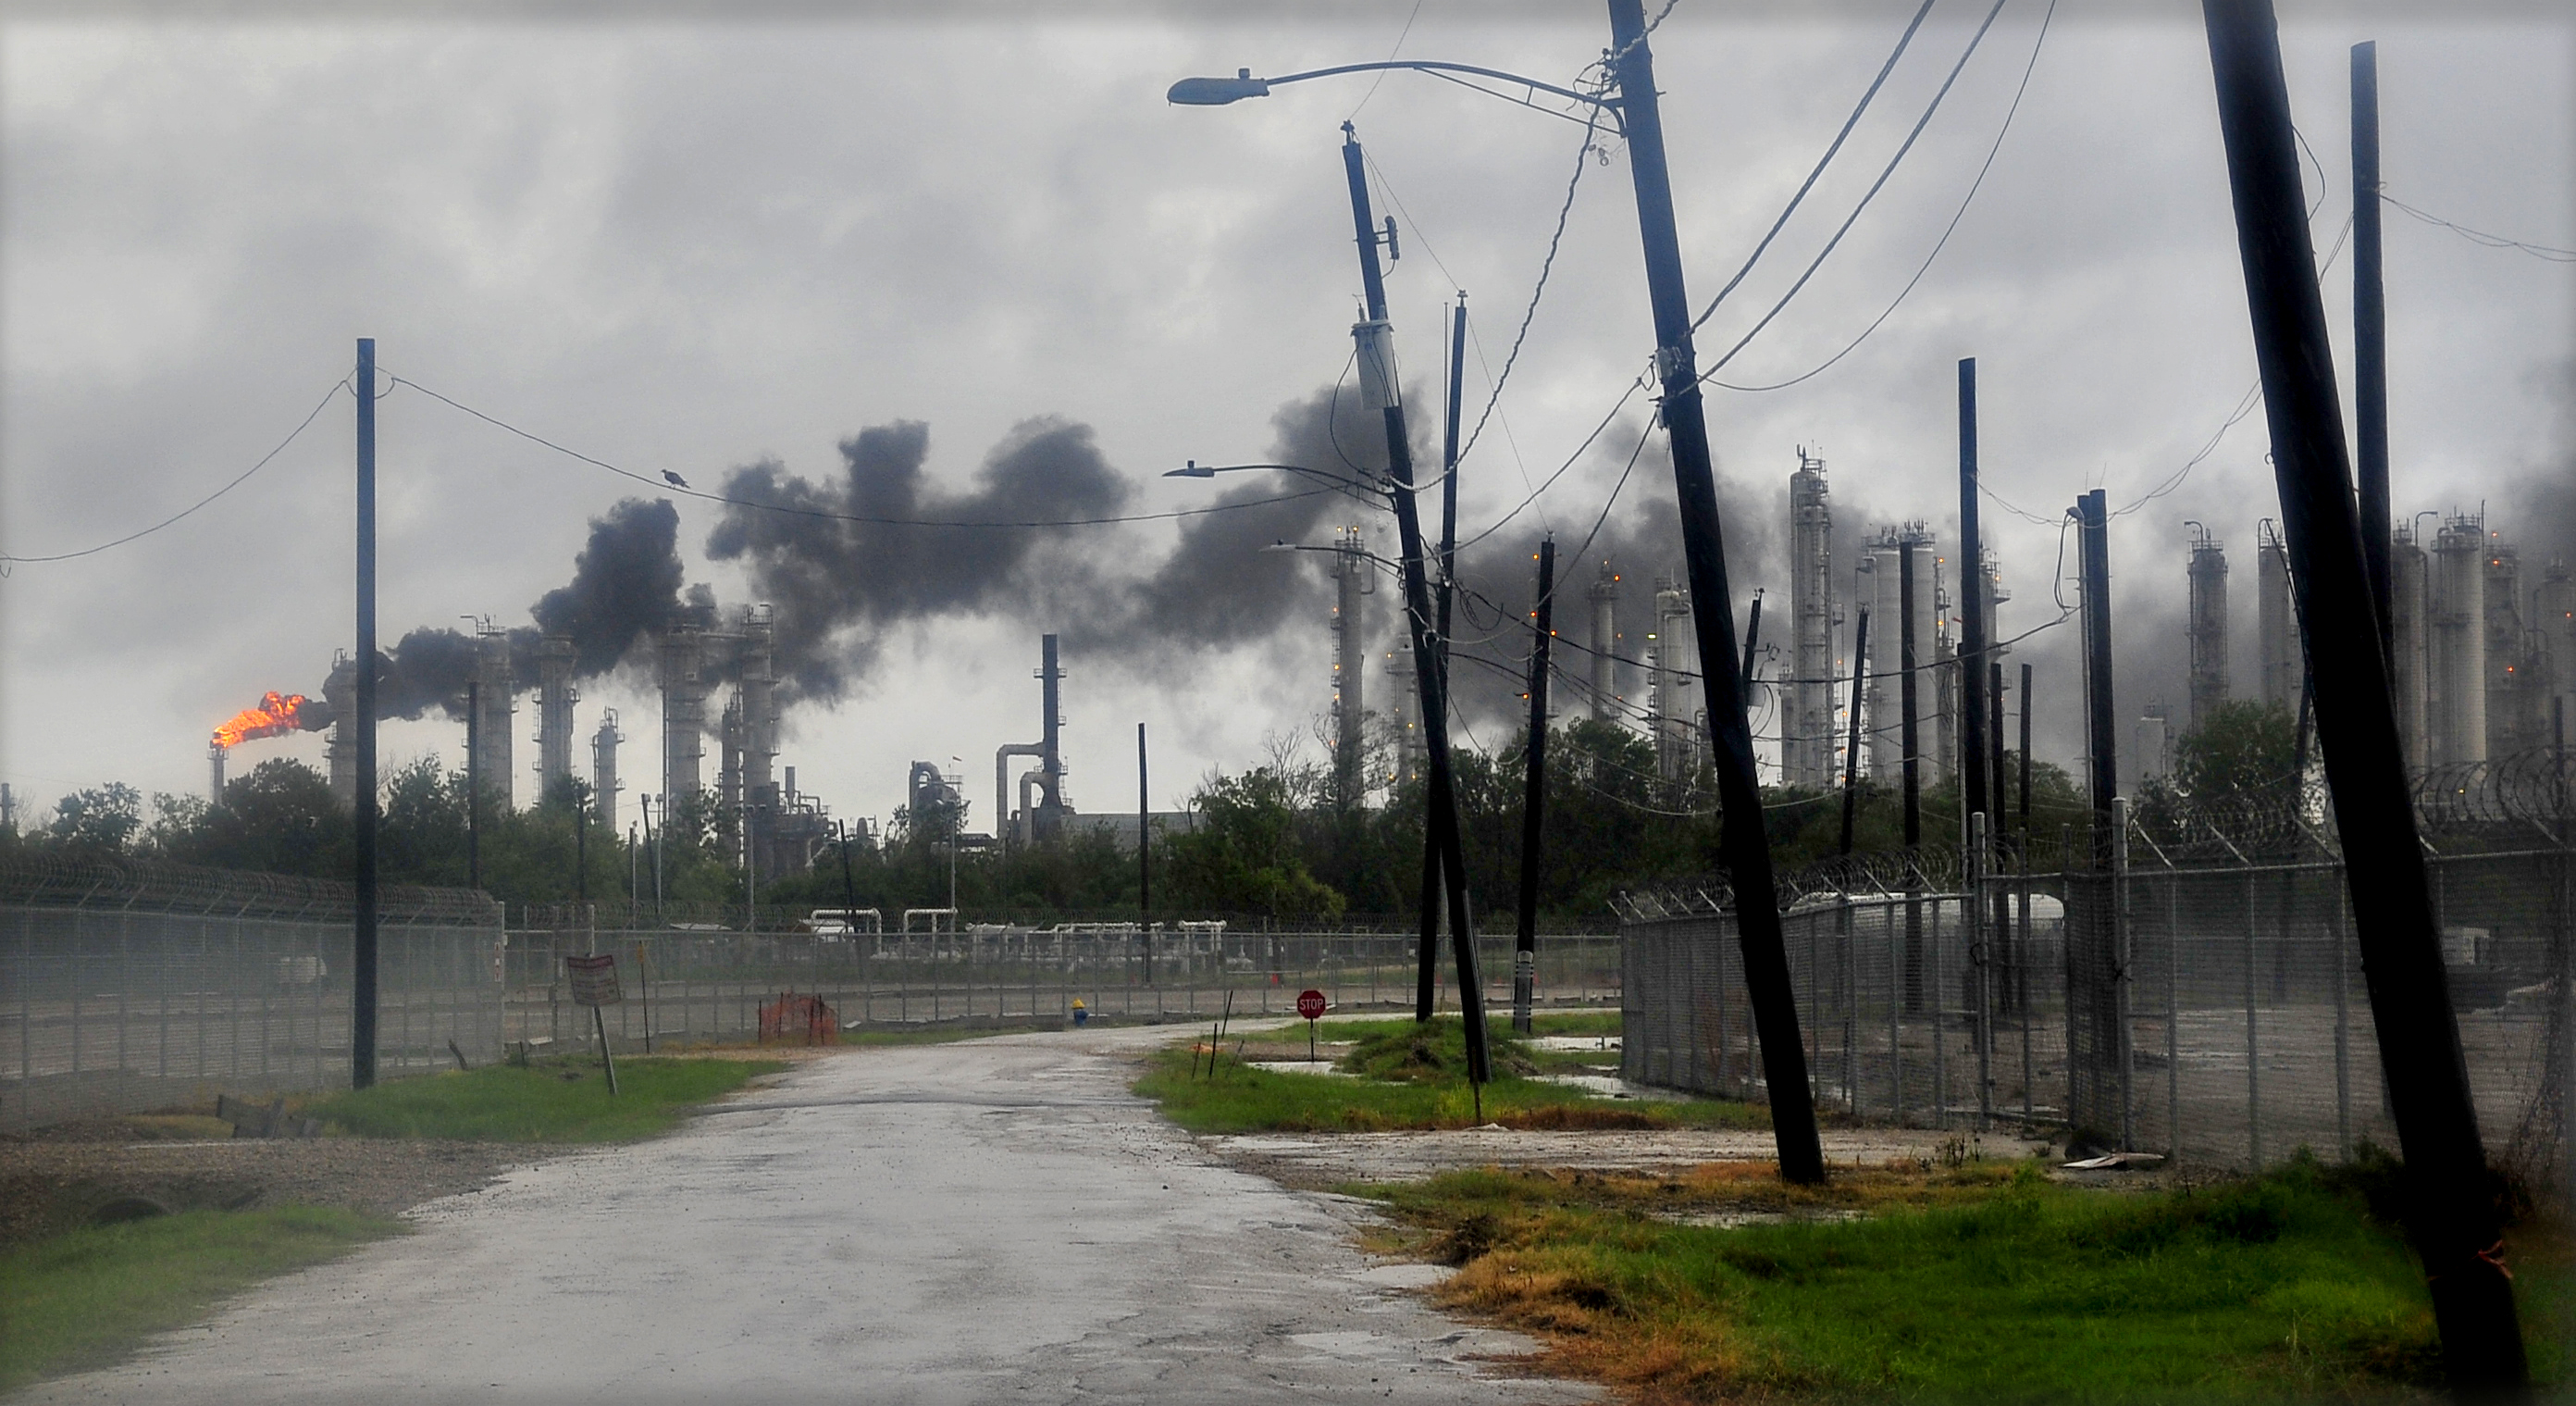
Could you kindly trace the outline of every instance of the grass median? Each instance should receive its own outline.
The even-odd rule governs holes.
[[[2372,1215],[2368,1181],[2388,1168],[2331,1169],[2303,1160],[2261,1178],[2185,1190],[2125,1191],[2052,1182],[2036,1164],[1848,1172],[1818,1191],[1783,1186],[1770,1167],[1710,1167],[1679,1177],[1487,1172],[1449,1174],[1421,1184],[1347,1188],[1386,1203],[1397,1223],[1378,1247],[1460,1265],[1437,1295],[1445,1303],[1536,1334],[1549,1346],[1541,1368],[1609,1383],[1648,1403],[1763,1397],[2066,1401],[2328,1398],[2419,1395],[2434,1384],[2437,1344],[2421,1276],[2399,1232]],[[2569,1241],[2562,1227],[2525,1223],[2511,1238],[2523,1321],[2538,1381],[2565,1385],[2576,1318]]]
[[[674,1126],[690,1107],[735,1091],[754,1077],[789,1067],[778,1061],[660,1056],[622,1059],[618,1066],[619,1092],[612,1094],[597,1062],[569,1057],[389,1081],[323,1101],[304,1110],[334,1131],[364,1137],[449,1139],[538,1143],[586,1143],[631,1140],[655,1135]]]
[[[219,1299],[258,1281],[332,1259],[375,1239],[402,1232],[398,1221],[339,1208],[290,1207],[242,1212],[205,1210],[75,1230],[0,1253],[0,1392],[47,1376],[113,1361],[147,1335],[196,1321]]]
[[[1265,1069],[1247,1057],[1257,1039],[1283,1059],[1289,1058],[1287,1036],[1302,1053],[1305,1031],[1293,1029],[1226,1039],[1212,1053],[1205,1042],[1155,1053],[1135,1092],[1157,1101],[1166,1117],[1192,1132],[1351,1131],[1462,1128],[1490,1122],[1521,1129],[1647,1129],[1677,1127],[1768,1128],[1767,1109],[1714,1100],[1643,1100],[1601,1096],[1535,1076],[1602,1067],[1563,1052],[1536,1049],[1498,1029],[1489,1032],[1494,1080],[1478,1091],[1465,1078],[1465,1043],[1459,1022],[1446,1016],[1423,1027],[1408,1019],[1322,1022],[1317,1036],[1338,1046],[1334,1060],[1312,1072]],[[1590,1024],[1564,1033],[1610,1034],[1597,1015],[1555,1018]]]

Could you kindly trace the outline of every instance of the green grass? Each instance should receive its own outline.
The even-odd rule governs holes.
[[[638,1139],[666,1131],[691,1107],[735,1090],[754,1076],[789,1067],[779,1062],[713,1058],[651,1057],[619,1060],[620,1093],[612,1097],[597,1062],[573,1059],[539,1060],[531,1067],[500,1066],[391,1081],[329,1099],[306,1110],[335,1130],[366,1137],[433,1138],[522,1142],[587,1143]]]
[[[2348,1176],[2303,1163],[2259,1179],[2179,1192],[2127,1192],[2050,1183],[2036,1168],[1848,1174],[1828,1192],[1803,1194],[1715,1168],[1678,1179],[1494,1172],[1451,1174],[1423,1184],[1357,1189],[1387,1203],[1406,1228],[1395,1247],[1464,1265],[1440,1293],[1447,1302],[1538,1333],[1551,1344],[1549,1367],[1632,1388],[1647,1402],[1763,1396],[1999,1401],[2234,1400],[2411,1393],[2434,1381],[2436,1341],[2416,1262],[2394,1230],[2374,1220]],[[2575,1320],[2566,1237],[2551,1228],[2525,1229],[2515,1246],[2518,1297],[2539,1380],[2564,1383]],[[1672,1223],[1675,1213],[1745,1202],[1761,1207],[1871,1213],[1865,1218],[1713,1228]]]
[[[1336,1040],[1358,1042],[1334,1066],[1357,1077],[1342,1078],[1251,1069],[1225,1052],[1208,1075],[1206,1057],[1186,1047],[1158,1052],[1134,1090],[1158,1101],[1165,1116],[1192,1132],[1371,1131],[1469,1127],[1486,1121],[1527,1128],[1768,1127],[1766,1109],[1732,1102],[1613,1100],[1525,1077],[1538,1069],[1518,1042],[1495,1030],[1490,1043],[1495,1080],[1482,1090],[1481,1108],[1465,1077],[1465,1044],[1459,1022],[1444,1017],[1425,1028],[1409,1020],[1328,1022],[1324,1028]],[[1299,1032],[1285,1031],[1244,1038],[1268,1040]]]
[[[195,1321],[219,1298],[263,1279],[332,1259],[374,1239],[401,1232],[400,1222],[337,1208],[290,1207],[246,1212],[200,1211],[74,1231],[0,1253],[0,1392],[51,1375],[112,1361],[148,1335]]]

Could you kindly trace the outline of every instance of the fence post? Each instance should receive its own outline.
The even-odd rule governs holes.
[[[2244,878],[2244,956],[2245,964],[2243,988],[2246,1026],[2247,1087],[2247,1118],[2250,1170],[2260,1171],[2263,1161],[2261,1130],[2257,998],[2258,938],[2256,930],[2257,895],[2255,871],[2249,859]]]
[[[1858,972],[1853,930],[1853,906],[1847,883],[1838,893],[1838,929],[1842,974],[1841,988],[1843,1000],[1842,1041],[1842,1076],[1844,1099],[1847,1114],[1858,1117],[1856,1064],[1858,1011]]]
[[[2336,882],[2327,921],[2333,945],[2333,967],[2335,1026],[2335,1059],[2337,1092],[2338,1157],[2347,1157],[2351,1154],[2348,972],[2345,913],[2346,898],[2343,884]]]
[[[1898,1126],[1904,1126],[1901,1047],[1901,1019],[1904,1006],[1903,958],[1899,952],[1895,916],[1885,903],[1880,908],[1883,944],[1888,956],[1888,1017],[1887,1028],[1891,1075],[1891,1120]],[[1910,939],[1917,905],[1908,897],[1906,928]]]
[[[1989,841],[1989,816],[1980,810],[1970,816],[1967,898],[1963,910],[1968,938],[1976,1008],[1972,1030],[1975,1041],[1979,1084],[1977,1130],[1982,1133],[1991,1124],[1992,1112],[1991,1034],[1987,919],[1987,848]]]
[[[2131,927],[2126,911],[2129,890],[2128,797],[2114,797],[2111,806],[2111,892],[2110,913],[2113,928],[2115,1020],[2120,1076],[2122,1151],[2135,1149],[2134,1064]]]

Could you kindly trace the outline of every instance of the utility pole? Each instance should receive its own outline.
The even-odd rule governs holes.
[[[588,826],[588,798],[580,781],[575,777],[571,782],[574,804],[573,822],[576,845],[576,885],[577,903],[587,906],[586,838]]]
[[[1534,997],[1536,940],[1535,919],[1541,874],[1545,788],[1545,752],[1554,576],[1554,548],[1552,535],[1544,537],[1538,555],[1538,579],[1534,617],[1534,639],[1529,688],[1530,704],[1514,974],[1513,1028],[1521,1034],[1531,1033]]]
[[[1144,946],[1145,981],[1148,986],[1154,982],[1154,958],[1150,912],[1150,816],[1148,782],[1146,723],[1140,721],[1137,726],[1139,778],[1138,847],[1140,889],[1139,930]]]
[[[1805,1055],[1787,960],[1741,679],[1723,666],[1736,658],[1730,588],[1658,103],[1641,0],[1608,0],[1612,37],[1610,65],[1617,79],[1657,341],[1655,364],[1662,385],[1661,415],[1668,432],[1703,672],[1709,689],[1707,709],[1723,813],[1721,848],[1733,889],[1744,972],[1762,1055],[1783,1178],[1793,1183],[1820,1184],[1825,1176]]]
[[[2081,620],[2086,664],[2087,748],[2092,816],[2092,854],[2095,869],[2108,870],[2116,837],[2112,802],[2118,795],[2111,641],[2106,491],[2096,488],[2079,499],[2073,513],[2078,519]]]
[[[1747,705],[1750,706],[1758,649],[1762,596],[1758,592],[1748,610],[1748,623],[1743,645],[1741,673]]]
[[[1464,290],[1460,290],[1452,317],[1445,418],[1442,491],[1443,519],[1441,554],[1442,572],[1437,598],[1440,667],[1445,699],[1454,589],[1457,470],[1460,451],[1465,329]],[[1420,903],[1416,1021],[1429,1021],[1436,1001],[1437,949],[1444,898],[1442,862],[1436,839],[1426,824]]]
[[[1902,712],[1900,732],[1904,842],[1909,853],[1920,847],[1921,795],[1919,759],[1918,642],[1916,633],[1917,593],[1914,563],[1917,545],[1909,536],[1899,541],[1900,607],[1900,705]]]
[[[1447,730],[1446,690],[1414,490],[1410,449],[1395,369],[1378,248],[1379,236],[1370,214],[1363,153],[1350,123],[1345,123],[1344,155],[1368,319],[1354,328],[1364,392],[1382,412],[1388,452],[1391,497],[1398,521],[1402,554],[1401,568],[1420,691],[1428,769],[1426,821],[1441,869],[1456,964],[1470,1081],[1479,1088],[1491,1080],[1481,988],[1466,889]]]
[[[467,824],[469,888],[480,890],[479,851],[480,777],[481,746],[479,737],[481,714],[479,699],[479,679],[468,679],[467,751],[467,793],[468,807]]]
[[[2315,719],[2345,855],[2345,873],[2391,1111],[2406,1167],[2405,1219],[2432,1297],[2449,1385],[2462,1396],[2524,1399],[2529,1375],[2509,1276],[2500,1260],[2500,1224],[2446,979],[2396,719],[2382,619],[2374,600],[2315,266],[2274,12],[2269,0],[2203,0],[2216,95],[2294,590],[2315,676]]]
[[[353,1089],[371,1088],[377,1078],[378,973],[378,879],[376,554],[376,379],[374,338],[357,339],[356,400],[356,622],[354,839],[355,883],[351,1081]]]
[[[2378,87],[2375,42],[2365,41],[2351,48],[2351,151],[2354,230],[2353,318],[2354,322],[2356,465],[2362,551],[2372,599],[2377,611],[2383,657],[2394,658],[2391,493],[2387,413],[2386,314],[2384,297]]]
[[[1857,796],[1857,772],[1861,741],[1862,698],[1867,676],[1866,665],[1870,612],[1864,606],[1858,613],[1854,645],[1853,685],[1848,706],[1848,727],[1842,803],[1839,853],[1847,857],[1853,852]]]
[[[2024,662],[2020,667],[2019,711],[2018,804],[2022,845],[2027,849],[2031,832],[2032,722],[2031,704],[2033,681],[2033,665]]]
[[[1959,760],[1964,812],[1990,814],[1988,750],[1986,584],[1981,553],[1978,510],[1978,448],[1975,359],[1963,357],[1957,364],[1962,632],[1958,679],[1962,753]]]
[[[1917,861],[1921,837],[1917,640],[1916,544],[1908,533],[1899,543],[1900,607],[1900,735],[1903,839],[1908,860],[1902,1000],[1906,1011],[1920,1011],[1924,998],[1924,949],[1921,902],[1921,866]],[[1935,1011],[1937,1024],[1937,985]]]

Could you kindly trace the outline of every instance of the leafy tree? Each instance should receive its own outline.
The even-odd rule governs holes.
[[[98,787],[86,788],[60,798],[55,815],[46,832],[52,843],[67,850],[91,852],[122,852],[142,826],[142,797],[134,787],[118,781]]]
[[[2174,789],[2183,796],[2209,800],[2277,786],[2291,777],[2295,768],[2295,723],[2290,713],[2276,704],[2245,699],[2222,702],[2175,743]]]
[[[1194,797],[1200,825],[1194,832],[1167,837],[1162,849],[1174,899],[1207,910],[1338,917],[1346,905],[1343,896],[1315,879],[1305,863],[1288,781],[1270,768],[1258,768],[1238,776],[1211,778]]]

